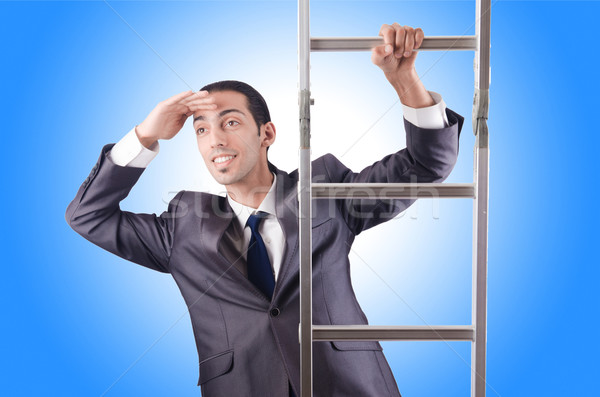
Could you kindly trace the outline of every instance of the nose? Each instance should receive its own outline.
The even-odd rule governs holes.
[[[214,127],[212,128],[212,132],[213,133],[209,134],[210,138],[210,144],[212,148],[227,146],[227,134],[219,127]]]

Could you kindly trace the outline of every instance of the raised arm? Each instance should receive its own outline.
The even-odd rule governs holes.
[[[117,144],[108,144],[103,147],[99,158],[88,177],[80,187],[75,197],[68,205],[65,216],[67,223],[78,233],[93,243],[123,258],[161,272],[169,272],[169,262],[177,219],[182,213],[178,205],[184,191],[179,192],[170,202],[167,210],[160,215],[128,212],[121,210],[119,204],[129,193],[156,152],[145,149],[140,149],[135,145],[158,151],[158,139],[171,139],[181,130],[186,119],[198,109],[209,109],[213,107],[212,100],[208,99],[205,92],[195,93],[188,91],[174,96],[158,104],[144,121]]]
[[[327,155],[317,160],[317,169],[325,169],[325,179],[331,182],[356,183],[420,183],[441,182],[448,177],[456,162],[459,148],[458,141],[464,118],[446,107],[439,97],[436,101],[420,81],[414,66],[417,54],[413,49],[420,47],[424,36],[420,28],[415,29],[395,23],[391,25],[383,25],[379,34],[384,37],[384,44],[373,49],[371,58],[374,64],[381,68],[385,76],[396,91],[404,107],[405,117],[404,125],[407,147],[387,156],[358,172],[354,172],[346,167],[333,156]],[[381,200],[376,199],[356,199],[352,200],[337,200],[338,207],[351,230],[356,234],[392,218],[414,203],[414,199]],[[412,112],[408,118],[407,111]]]

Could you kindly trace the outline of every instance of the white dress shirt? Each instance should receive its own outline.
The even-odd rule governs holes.
[[[270,214],[263,219],[259,225],[259,232],[265,244],[270,262],[272,266],[275,280],[277,280],[281,263],[283,258],[283,252],[285,245],[285,239],[283,230],[276,216],[276,179],[274,176],[272,185],[266,196],[257,209],[246,206],[237,202],[227,195],[228,202],[236,215],[238,230],[243,230],[243,237],[238,245],[240,254],[246,259],[248,246],[251,236],[251,232],[250,227],[246,227],[246,222],[250,215],[260,211]],[[237,234],[232,230],[228,230],[226,234],[231,231],[231,238],[236,240]]]
[[[283,231],[275,214],[276,197],[276,178],[274,178],[271,188],[257,209],[240,204],[227,195],[228,202],[236,215],[235,227],[227,229],[223,238],[227,240],[225,245],[230,250],[234,251],[235,256],[229,255],[234,265],[247,276],[247,271],[244,266],[239,266],[234,256],[244,257],[244,264],[247,253],[247,249],[251,236],[250,228],[245,226],[247,220],[250,215],[258,211],[263,211],[269,214],[259,225],[259,232],[264,241],[276,280],[278,276],[285,245],[285,237]],[[122,166],[145,168],[159,152],[159,144],[157,140],[150,148],[144,147],[137,137],[134,127],[117,143],[113,147],[108,155],[115,164]],[[437,93],[429,91],[435,104],[429,107],[421,108],[413,108],[403,105],[403,113],[405,119],[419,128],[438,129],[449,126],[445,110],[446,106],[441,96]]]

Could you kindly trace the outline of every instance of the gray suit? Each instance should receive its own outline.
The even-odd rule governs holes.
[[[289,174],[269,164],[277,178],[276,213],[285,235],[285,251],[271,303],[239,270],[239,259],[226,254],[220,242],[226,229],[232,226],[233,213],[225,198],[201,192],[181,191],[170,201],[167,210],[160,215],[134,213],[120,210],[119,202],[125,198],[145,169],[115,165],[106,154],[114,144],[107,144],[103,148],[97,163],[67,208],[66,220],[73,229],[93,243],[125,259],[158,271],[171,273],[181,292],[189,309],[199,357],[199,381],[203,397],[236,396],[279,397],[288,395],[290,383],[299,394],[299,283],[297,170]],[[313,323],[318,324],[367,324],[367,320],[356,299],[350,280],[348,253],[355,236],[362,231],[392,218],[412,204],[414,200],[314,200],[313,205]],[[450,127],[438,130],[420,129],[405,121],[407,147],[376,162],[355,174],[330,153],[313,161],[313,182],[441,182],[453,169],[458,153],[458,144],[463,118],[447,108]],[[314,342],[314,397],[383,396],[400,396],[398,388],[379,342]]]

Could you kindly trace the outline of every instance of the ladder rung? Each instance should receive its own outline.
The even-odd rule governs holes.
[[[310,49],[312,52],[329,51],[370,51],[372,48],[383,44],[383,37],[311,37],[310,42]],[[428,50],[433,51],[437,50],[441,51],[450,50],[474,51],[477,50],[477,40],[476,36],[426,36],[421,46],[417,51]]]
[[[367,199],[386,198],[475,198],[475,184],[424,183],[314,183],[311,185],[312,197],[316,199],[337,198],[362,198]]]
[[[313,341],[334,341],[351,340],[355,341],[394,340],[457,340],[470,341],[474,340],[474,330],[473,326],[455,326],[451,325],[443,326],[383,326],[361,325],[313,325]]]

